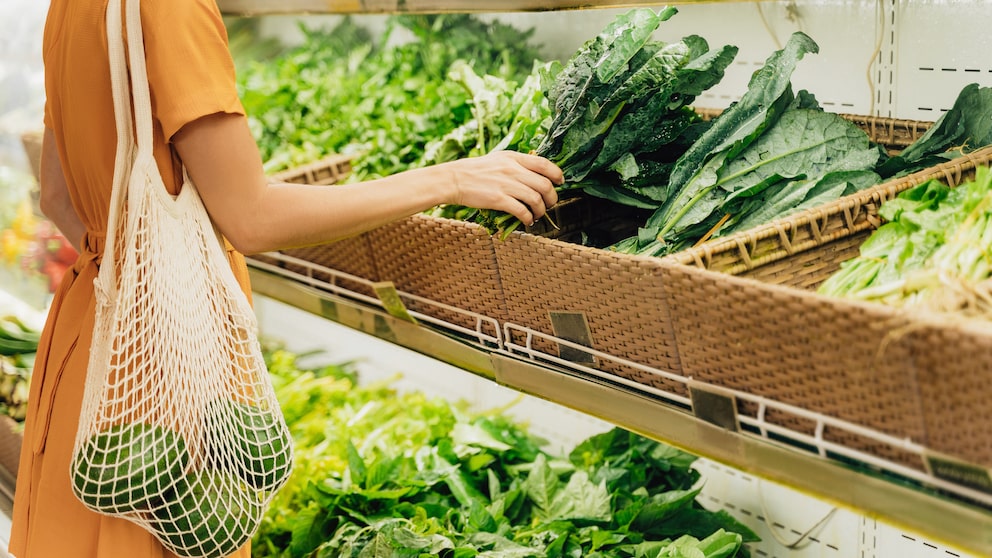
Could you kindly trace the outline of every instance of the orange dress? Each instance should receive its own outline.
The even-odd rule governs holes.
[[[15,496],[10,552],[18,558],[156,558],[173,556],[149,533],[130,522],[88,511],[71,493],[69,467],[83,393],[94,320],[94,283],[102,253],[112,184],[116,138],[109,68],[105,17],[108,0],[51,0],[44,36],[44,56],[47,99],[44,124],[53,131],[72,202],[87,231],[80,258],[64,278],[55,295],[42,336],[32,380]],[[244,113],[236,92],[233,62],[227,48],[227,34],[214,0],[143,0],[141,11],[155,130],[155,155],[165,183],[176,193],[182,168],[168,141],[183,125],[203,116],[219,113]],[[231,265],[243,288],[248,292],[247,271],[242,257],[230,250]],[[246,558],[250,555],[247,545],[234,556]]]

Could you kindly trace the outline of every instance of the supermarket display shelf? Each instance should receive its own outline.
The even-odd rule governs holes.
[[[521,392],[543,398],[760,477],[775,481],[871,517],[882,519],[908,531],[918,533],[968,553],[992,556],[992,495],[934,477],[930,473],[888,461],[832,442],[822,435],[826,427],[848,431],[926,457],[924,447],[828,417],[744,393],[709,386],[691,379],[652,369],[508,323],[502,334],[494,337],[411,312],[409,317],[377,299],[348,291],[331,282],[314,279],[314,274],[360,282],[364,280],[307,263],[307,276],[271,263],[250,260],[253,289],[258,293],[373,336],[432,357]],[[590,354],[600,361],[611,360],[686,386],[689,396],[658,389],[561,358],[534,348],[539,337]],[[816,423],[814,434],[796,432],[764,419],[766,412],[790,413]],[[723,402],[747,401],[760,407],[756,418],[719,411]],[[277,260],[286,256],[266,254]],[[699,403],[708,395],[709,405]]]
[[[594,8],[621,8],[639,6],[725,2],[739,2],[744,0],[675,0],[668,2],[661,2],[621,0],[602,0],[595,2],[579,0],[286,0],[277,3],[270,0],[218,0],[218,5],[222,13],[229,15],[242,15],[249,16],[279,14],[369,14],[383,13],[498,12],[545,11]]]

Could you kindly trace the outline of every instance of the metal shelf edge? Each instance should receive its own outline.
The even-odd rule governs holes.
[[[339,296],[321,291],[255,268],[248,268],[253,291],[260,294],[384,340],[430,356],[478,375],[491,379],[494,375],[488,353],[482,348],[474,348],[468,343],[392,316],[385,312],[377,310]]]
[[[610,8],[628,8],[638,6],[661,6],[673,4],[684,4],[740,2],[745,0],[674,0],[670,2],[638,2],[627,0],[602,0],[597,2],[577,0],[367,0],[286,0],[278,2],[271,0],[218,0],[217,4],[223,14],[250,16],[282,14],[375,14],[398,13],[438,13],[447,12],[470,13],[545,11]]]

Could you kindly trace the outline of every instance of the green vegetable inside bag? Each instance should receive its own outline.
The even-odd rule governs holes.
[[[235,473],[251,487],[258,490],[274,490],[283,482],[292,466],[291,438],[284,427],[280,413],[229,400],[225,400],[211,407],[208,413],[208,432],[228,434],[221,440],[216,440],[212,448],[214,456],[222,455],[234,458],[232,463],[216,463],[215,467]]]
[[[184,472],[191,460],[185,442],[176,432],[140,422],[116,426],[92,436],[75,456],[72,468],[73,490],[83,503],[99,511],[118,513],[150,509]]]
[[[260,503],[246,497],[247,492],[238,486],[242,481],[231,475],[210,470],[190,473],[178,481],[173,490],[167,495],[165,504],[154,510],[151,525],[166,544],[188,555],[208,557],[219,557],[229,555],[246,543],[257,529],[261,515]]]

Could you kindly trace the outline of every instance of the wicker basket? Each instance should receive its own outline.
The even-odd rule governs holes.
[[[873,141],[886,147],[891,154],[901,151],[919,139],[934,123],[911,120],[866,116],[850,114],[841,114],[841,116],[862,128]]]
[[[683,371],[663,287],[662,266],[657,258],[638,258],[515,233],[505,242],[494,241],[510,322],[550,335],[556,334],[551,312],[562,311],[583,313],[588,324],[593,348],[608,354],[678,374]],[[873,140],[895,150],[905,144],[906,138],[919,136],[929,127],[928,123],[868,117],[846,117],[863,128]],[[602,368],[634,381],[683,395],[685,386],[638,369],[611,364]],[[643,219],[626,221],[627,229],[619,238],[632,235]],[[697,112],[706,119],[719,115],[719,111],[696,108]],[[556,348],[547,343],[540,349],[554,353]]]
[[[664,258],[665,286],[684,374],[711,383],[780,401],[920,443],[966,460],[992,465],[992,446],[979,435],[980,425],[968,436],[951,436],[943,432],[968,415],[977,426],[992,420],[992,409],[987,403],[991,388],[982,396],[969,392],[973,407],[963,410],[960,404],[948,405],[960,386],[978,383],[975,375],[992,367],[988,338],[980,341],[893,308],[826,297],[812,291],[844,262],[857,254],[861,244],[880,223],[876,210],[883,201],[933,177],[953,186],[972,176],[976,166],[992,162],[992,149],[987,148],[960,159],[865,190],[830,204]],[[824,438],[917,468],[925,467],[918,455],[846,432],[826,432]],[[765,418],[811,434],[811,423],[793,416]],[[949,375],[961,376],[948,384]],[[755,412],[744,405],[743,413]]]
[[[410,309],[474,331],[478,326],[475,318],[462,312],[447,310],[441,304],[477,314],[503,322],[507,317],[507,309],[493,242],[500,242],[482,226],[467,222],[424,215],[416,215],[402,221],[381,227],[368,233],[379,279],[392,282],[398,290],[424,298],[436,304],[408,301]],[[533,234],[548,237],[578,240],[581,234],[592,234],[606,244],[620,237],[609,236],[621,224],[630,222],[638,210],[575,192],[570,192],[548,211],[548,217],[523,230]]]
[[[591,347],[607,354],[677,374],[681,368],[662,286],[662,262],[657,258],[632,256],[515,232],[505,240],[495,242],[499,270],[511,322],[544,333],[567,339],[572,337],[557,330],[553,313],[577,313],[584,317]],[[682,395],[686,394],[685,386],[638,369],[601,361],[599,368],[636,382]],[[536,348],[556,355],[559,349],[551,343],[536,343]]]
[[[505,317],[505,307],[492,240],[488,232],[481,226],[466,222],[417,214],[403,220],[380,227],[367,233],[380,281],[391,281],[398,290],[440,303],[502,321]],[[474,331],[478,326],[476,319],[463,313],[448,310],[436,304],[408,301],[407,308]]]
[[[580,190],[569,190],[560,194],[558,203],[548,209],[547,218],[540,219],[534,225],[524,228],[523,232],[540,237],[556,239],[577,244],[596,246],[608,246],[628,236],[633,224],[644,222],[650,216],[651,211],[627,206],[586,194]]]
[[[289,270],[300,274],[312,276],[316,279],[337,285],[348,290],[369,296],[376,296],[367,281],[378,281],[378,275],[369,237],[367,233],[333,242],[298,248],[282,250],[283,254],[297,258],[328,268],[358,277],[364,281],[354,281],[327,273],[322,273],[311,268],[287,263],[278,264]]]
[[[12,477],[16,478],[18,471],[20,452],[23,440],[22,426],[6,415],[0,415],[0,468],[4,469]]]
[[[992,408],[989,402],[992,394],[989,380],[992,376],[992,328],[987,324],[967,324],[951,320],[916,320],[909,334],[912,340],[922,401],[923,415],[928,433],[927,448],[987,468],[992,467]]]
[[[333,242],[305,247],[283,250],[283,254],[294,257],[371,281],[376,281],[378,276],[375,266],[368,235],[363,234]],[[332,185],[344,179],[351,172],[351,160],[349,156],[333,155],[313,163],[284,171],[271,177],[271,181],[320,185]],[[316,278],[368,296],[376,296],[367,283],[344,279],[310,270],[306,267],[289,264],[259,254],[255,259],[282,266],[289,270]]]
[[[330,185],[338,183],[351,172],[351,157],[343,155],[332,155],[313,163],[283,171],[272,176],[272,181],[279,182],[319,185]]]

